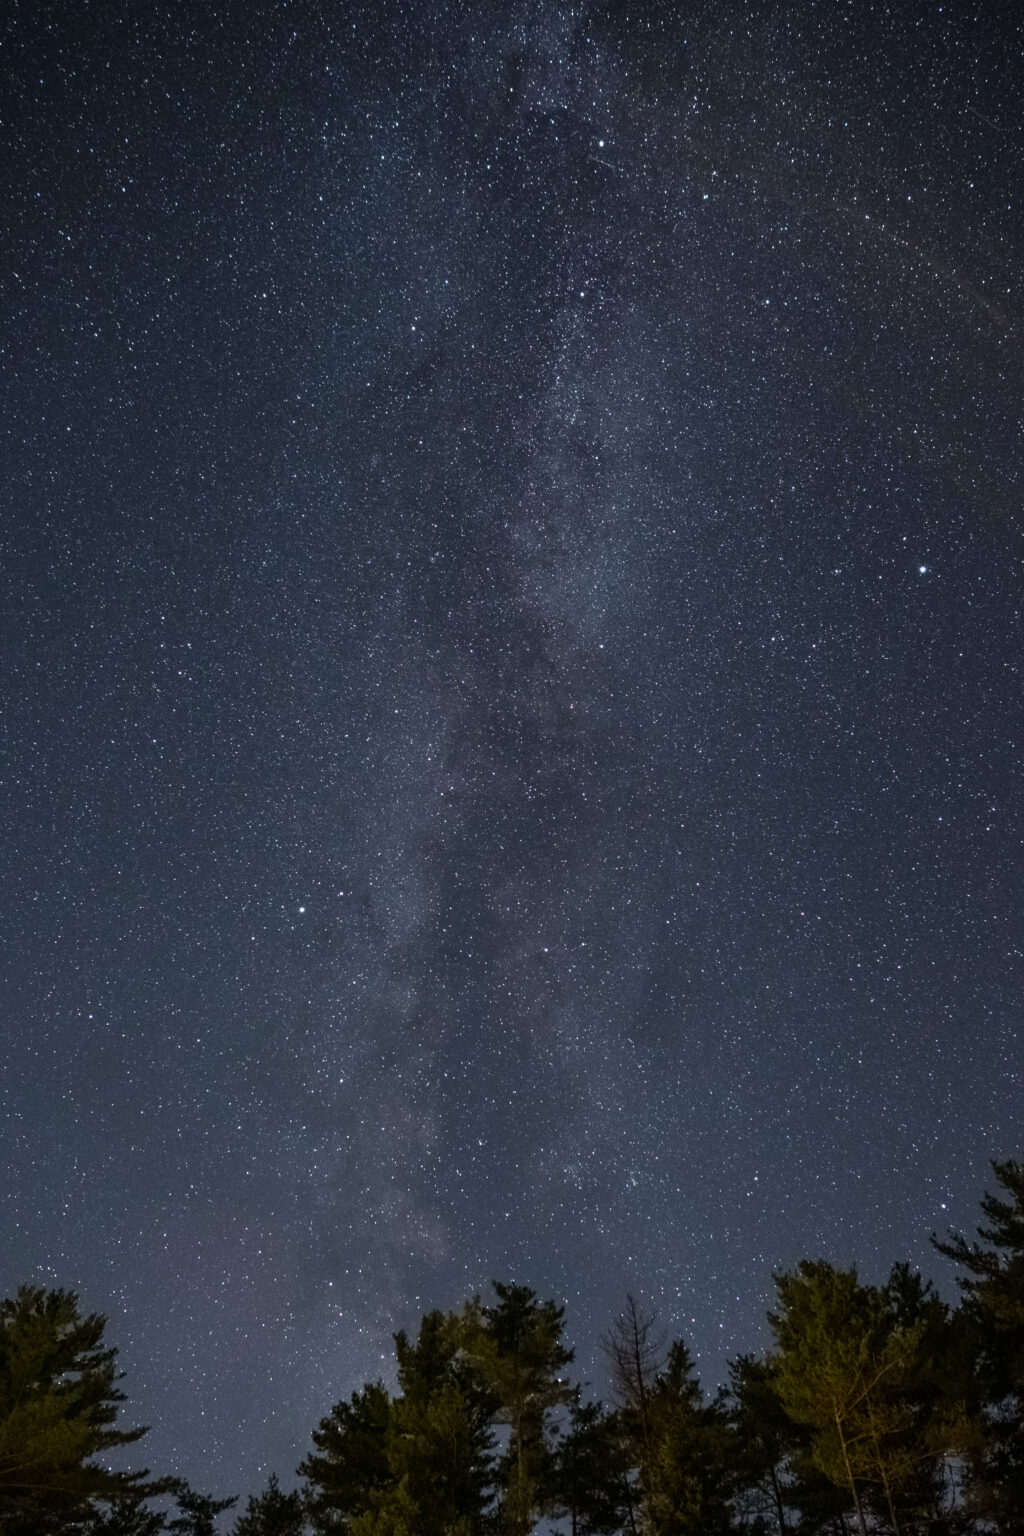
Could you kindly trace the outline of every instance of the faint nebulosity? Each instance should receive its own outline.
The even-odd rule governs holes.
[[[972,1221],[989,1160],[1021,1150],[1021,496],[1022,30],[1004,7],[558,3],[246,3],[66,6],[40,0],[3,21],[3,758],[3,1281],[68,1285],[109,1318],[150,1460],[228,1493],[294,1470],[326,1408],[390,1360],[390,1331],[504,1278],[568,1302],[569,1331],[587,1350],[632,1288],[689,1342],[710,1385],[731,1353],[758,1346],[772,1269],[817,1253],[877,1277],[903,1256],[938,1274],[928,1233]]]

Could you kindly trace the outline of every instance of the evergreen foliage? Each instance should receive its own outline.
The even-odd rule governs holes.
[[[0,1524],[6,1536],[29,1536],[57,1517],[85,1516],[94,1500],[121,1500],[144,1491],[146,1473],[112,1472],[95,1459],[103,1453],[138,1441],[145,1429],[119,1430],[114,1425],[124,1394],[117,1388],[116,1351],[103,1345],[105,1320],[100,1314],[81,1315],[75,1294],[23,1285],[14,1298],[0,1301]]]
[[[632,1505],[629,1482],[630,1465],[619,1423],[614,1414],[607,1413],[598,1402],[582,1402],[580,1389],[576,1388],[568,1412],[568,1419],[554,1454],[552,1473],[555,1493],[551,1513],[568,1521],[569,1536],[609,1536],[623,1529]]]
[[[339,1402],[311,1435],[317,1450],[302,1463],[298,1472],[309,1481],[308,1509],[315,1531],[323,1536],[333,1532],[348,1533],[354,1520],[370,1511],[375,1495],[392,1481],[387,1449],[392,1405],[384,1386],[378,1381],[352,1393],[348,1402]]]
[[[684,1342],[676,1341],[670,1348],[666,1366],[655,1380],[651,1400],[651,1432],[648,1483],[644,1490],[645,1528],[654,1536],[724,1536],[732,1529],[730,1507],[734,1481],[731,1428],[721,1400],[705,1403],[689,1352]]]
[[[787,1511],[792,1501],[792,1466],[805,1453],[807,1436],[786,1413],[779,1396],[775,1363],[744,1354],[730,1365],[729,1402],[733,1436],[734,1464],[739,1494],[736,1511],[744,1523],[754,1528],[773,1527],[785,1535],[791,1524]]]
[[[166,1528],[175,1536],[215,1536],[218,1516],[238,1502],[236,1496],[220,1500],[197,1492],[181,1480],[174,1480],[171,1485],[173,1489],[178,1508],[178,1514],[168,1518]]]
[[[272,1474],[267,1487],[261,1494],[249,1497],[245,1509],[235,1522],[231,1536],[304,1536],[307,1529],[305,1505],[300,1490],[285,1493],[281,1490],[277,1476]]]
[[[849,1493],[862,1536],[867,1536],[869,1512],[880,1508],[894,1533],[903,1529],[899,1512],[914,1489],[919,1468],[933,1458],[933,1447],[922,1435],[912,1389],[919,1372],[926,1321],[922,1315],[902,1318],[885,1289],[861,1285],[854,1270],[838,1270],[825,1263],[802,1262],[796,1272],[776,1278],[781,1310],[769,1317],[778,1348],[774,1382],[782,1406],[794,1421],[811,1429],[810,1460],[832,1483]]]
[[[1024,1166],[1008,1161],[994,1166],[1001,1193],[983,1197],[984,1222],[974,1243],[955,1233],[935,1246],[961,1266],[962,1303],[951,1310],[911,1266],[896,1263],[884,1285],[865,1284],[855,1272],[815,1259],[777,1276],[771,1353],[732,1362],[727,1390],[708,1398],[683,1340],[667,1341],[633,1298],[603,1339],[614,1395],[613,1408],[585,1400],[564,1335],[564,1308],[523,1286],[496,1283],[491,1305],[475,1297],[456,1311],[427,1313],[415,1335],[395,1334],[396,1391],[371,1382],[337,1404],[312,1433],[313,1448],[298,1470],[304,1484],[285,1493],[274,1476],[236,1518],[233,1536],[653,1536],[1024,1536]],[[136,1442],[145,1431],[116,1426],[123,1395],[101,1315],[83,1316],[69,1292],[26,1287],[0,1305],[0,1536],[216,1536],[220,1519],[236,1501],[198,1493],[180,1480],[110,1470],[105,1453]]]
[[[1004,1195],[986,1193],[980,1203],[986,1223],[978,1228],[979,1242],[970,1243],[961,1234],[951,1233],[945,1242],[932,1238],[938,1250],[967,1270],[958,1281],[966,1297],[960,1320],[961,1371],[966,1361],[972,1378],[969,1402],[974,1411],[974,1432],[967,1444],[971,1503],[996,1531],[1024,1532],[1024,1162],[993,1162],[993,1172]]]
[[[529,1288],[495,1282],[497,1305],[481,1308],[476,1301],[464,1311],[464,1341],[469,1355],[497,1405],[497,1421],[510,1429],[507,1450],[499,1465],[498,1528],[503,1536],[528,1536],[538,1515],[549,1509],[555,1496],[553,1411],[573,1401],[573,1388],[565,1372],[574,1356],[562,1343],[564,1309],[551,1301],[541,1303]]]

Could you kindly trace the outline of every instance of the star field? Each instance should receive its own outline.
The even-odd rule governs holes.
[[[710,1386],[733,1353],[758,1347],[774,1269],[817,1254],[880,1274],[904,1256],[949,1285],[928,1233],[973,1225],[990,1158],[1021,1154],[1022,790],[1021,100],[1024,32],[1003,7],[795,5],[233,3],[67,7],[41,1],[2,22],[2,771],[4,1282],[68,1285],[109,1318],[148,1463],[220,1493],[252,1491],[275,1469],[287,1484],[322,1413],[386,1364],[392,1330],[502,1278],[565,1300],[582,1376],[600,1382],[596,1340],[630,1288],[688,1341]]]

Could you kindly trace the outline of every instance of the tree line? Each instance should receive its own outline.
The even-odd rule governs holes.
[[[976,1242],[954,1233],[934,1246],[959,1267],[960,1302],[950,1307],[910,1265],[898,1262],[883,1285],[865,1284],[855,1271],[815,1259],[777,1276],[768,1352],[732,1361],[727,1384],[712,1395],[703,1391],[685,1341],[667,1339],[632,1297],[600,1341],[608,1358],[611,1402],[590,1401],[572,1375],[562,1307],[524,1286],[496,1283],[489,1305],[476,1296],[457,1310],[425,1314],[415,1335],[395,1334],[397,1389],[371,1381],[333,1408],[314,1430],[297,1489],[284,1491],[276,1478],[232,1515],[232,1536],[525,1536],[544,1530],[571,1536],[934,1536],[1024,1536],[1024,1162],[993,1163],[999,1192],[985,1195]],[[0,1533],[15,1536],[213,1536],[219,1517],[238,1502],[199,1494],[179,1479],[109,1469],[108,1452],[137,1442],[145,1431],[117,1427],[124,1395],[101,1315],[82,1315],[75,1295],[28,1286],[0,1304]]]

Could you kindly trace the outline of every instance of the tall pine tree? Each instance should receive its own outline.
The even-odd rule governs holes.
[[[136,1501],[152,1490],[144,1472],[113,1472],[100,1460],[111,1450],[139,1441],[145,1429],[118,1430],[116,1420],[124,1395],[117,1386],[116,1351],[104,1345],[105,1318],[98,1314],[82,1315],[72,1292],[24,1286],[11,1298],[0,1301],[0,1527],[6,1536],[33,1536],[63,1523],[86,1518],[96,1502]]]
[[[975,1515],[1006,1534],[1024,1532],[1024,1162],[1008,1161],[991,1165],[1002,1194],[986,1193],[981,1202],[985,1223],[977,1229],[980,1242],[969,1243],[961,1234],[951,1233],[947,1241],[932,1239],[937,1249],[967,1270],[959,1279],[965,1301],[956,1322],[969,1340],[975,1365],[975,1392],[980,1433],[970,1450],[970,1498]]]
[[[684,1342],[677,1341],[670,1346],[667,1363],[654,1382],[651,1401],[649,1464],[647,1485],[644,1489],[644,1530],[655,1536],[726,1536],[731,1528],[731,1500],[735,1481],[732,1433],[722,1401],[705,1402],[689,1352]]]
[[[321,1536],[350,1532],[353,1521],[371,1509],[375,1493],[388,1487],[393,1478],[387,1454],[391,1407],[388,1393],[380,1382],[370,1383],[337,1404],[313,1432],[314,1452],[303,1461],[298,1472],[308,1480],[308,1513],[314,1529]]]
[[[778,1347],[773,1381],[786,1413],[811,1431],[810,1455],[814,1465],[849,1496],[862,1536],[867,1536],[869,1520],[880,1519],[897,1535],[918,1518],[943,1448],[936,1432],[937,1419],[921,1396],[922,1364],[931,1315],[923,1300],[913,1309],[907,1287],[880,1288],[861,1285],[854,1270],[837,1269],[826,1263],[804,1261],[795,1272],[778,1277],[779,1311],[768,1316]]]
[[[539,1302],[533,1289],[493,1282],[498,1303],[487,1308],[474,1301],[462,1313],[462,1336],[465,1347],[495,1401],[497,1422],[509,1428],[508,1446],[499,1466],[498,1520],[502,1536],[528,1536],[536,1518],[554,1503],[553,1475],[555,1437],[554,1410],[573,1401],[574,1389],[566,1373],[574,1355],[562,1341],[564,1309],[552,1301]]]

